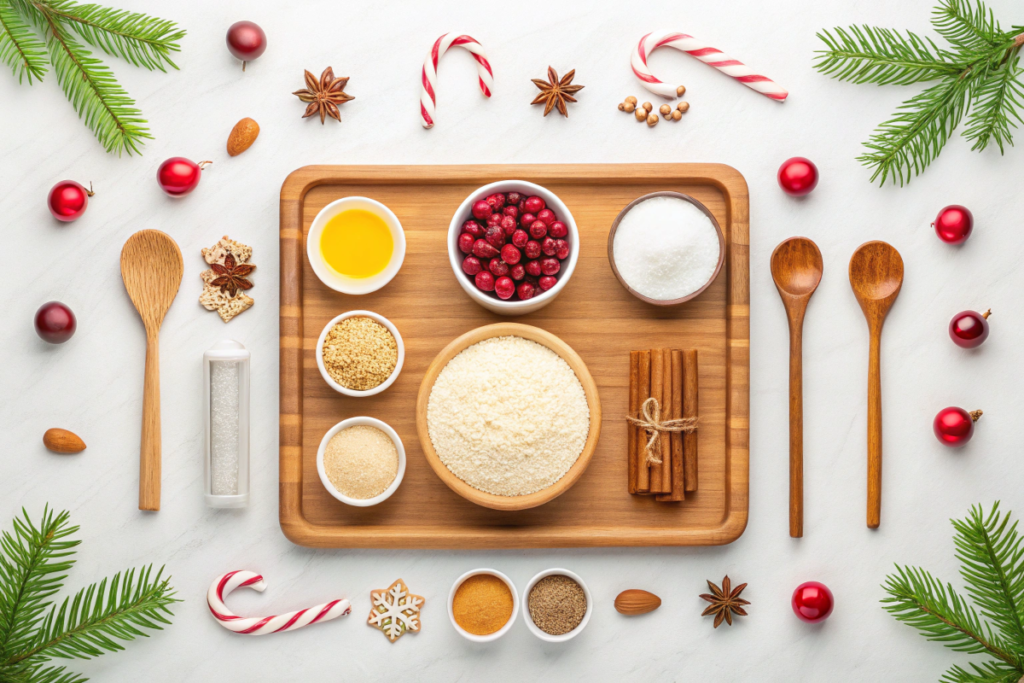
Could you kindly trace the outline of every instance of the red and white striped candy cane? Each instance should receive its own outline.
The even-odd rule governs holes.
[[[676,88],[663,83],[652,74],[646,61],[650,53],[659,47],[666,46],[682,51],[717,69],[765,96],[780,102],[787,98],[789,92],[770,79],[756,72],[741,62],[712,47],[707,46],[689,35],[677,32],[662,31],[646,34],[631,55],[631,65],[634,73],[640,80],[644,87],[655,94],[668,98],[677,97]]]
[[[422,125],[428,129],[433,127],[436,102],[437,68],[440,59],[450,47],[461,47],[470,52],[477,63],[480,87],[485,97],[491,97],[491,90],[493,86],[493,71],[480,43],[469,35],[454,33],[446,33],[436,40],[425,60],[422,71],[421,108]]]
[[[285,614],[266,617],[239,617],[232,613],[224,603],[224,598],[237,588],[246,587],[261,592],[265,590],[266,584],[262,576],[254,572],[241,570],[229,572],[217,578],[210,586],[207,597],[210,610],[221,626],[236,633],[251,635],[261,635],[289,631],[320,622],[325,622],[351,613],[351,606],[348,600],[344,599],[335,600],[309,608]]]

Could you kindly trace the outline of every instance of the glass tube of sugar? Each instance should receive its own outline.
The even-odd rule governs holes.
[[[218,508],[235,508],[248,506],[249,500],[249,409],[250,353],[237,341],[223,340],[204,353],[205,419],[205,467],[204,486],[207,505]]]

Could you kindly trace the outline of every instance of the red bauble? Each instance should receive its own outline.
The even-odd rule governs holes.
[[[205,161],[197,163],[182,157],[173,157],[162,163],[158,170],[157,177],[159,185],[164,192],[173,197],[182,197],[192,192],[199,183],[202,171],[212,161]]]
[[[980,314],[975,311],[968,310],[961,312],[954,316],[949,325],[949,334],[954,343],[963,348],[974,348],[981,345],[987,338],[989,333],[989,326],[987,319],[991,314],[991,310],[987,310],[984,314]]]
[[[88,198],[94,195],[91,186],[87,189],[79,183],[70,180],[66,180],[58,183],[52,188],[48,196],[48,207],[53,217],[62,222],[72,222],[83,215],[88,205]]]
[[[823,621],[833,612],[834,600],[832,592],[823,584],[815,581],[808,581],[797,587],[792,596],[792,608],[797,617],[808,623],[817,623]]]
[[[53,344],[61,344],[69,340],[74,334],[77,327],[76,319],[70,308],[60,302],[52,301],[44,304],[37,310],[34,321],[36,332],[43,340]]]
[[[951,205],[942,209],[932,224],[938,237],[944,242],[955,245],[963,244],[971,234],[973,227],[973,215],[966,207],[958,205]]]
[[[948,446],[955,447],[963,446],[972,438],[974,430],[974,423],[982,416],[982,411],[978,410],[970,412],[958,407],[947,407],[939,412],[934,419],[933,426],[934,433],[941,443]]]
[[[266,34],[258,25],[250,21],[240,21],[233,24],[229,29],[226,36],[226,43],[233,56],[243,61],[243,72],[247,62],[257,59],[263,54],[267,46]]]
[[[801,157],[793,157],[784,162],[780,167],[777,176],[780,187],[788,194],[792,196],[803,196],[808,194],[816,187],[819,177],[817,168],[811,160]]]

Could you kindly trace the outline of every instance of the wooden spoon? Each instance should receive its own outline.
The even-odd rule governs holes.
[[[176,295],[183,277],[183,259],[179,248],[170,236],[158,230],[142,230],[131,236],[124,245],[121,255],[121,273],[127,291],[145,326],[147,342],[144,387],[140,464],[139,509],[144,510],[160,510],[161,459],[161,438],[159,372],[159,331],[165,315]]]
[[[849,267],[851,286],[868,322],[870,334],[869,373],[868,382],[868,472],[867,527],[878,528],[880,521],[881,493],[882,425],[880,371],[880,340],[883,324],[890,308],[900,292],[904,275],[903,259],[895,248],[883,241],[871,241],[860,246],[852,256]]]
[[[802,237],[794,237],[784,241],[777,246],[771,257],[771,270],[773,279],[785,307],[789,324],[790,346],[789,406],[790,410],[790,500],[789,517],[791,537],[798,538],[803,536],[803,443],[802,372],[802,327],[807,305],[820,282],[823,271],[822,256],[817,246],[812,240]]]

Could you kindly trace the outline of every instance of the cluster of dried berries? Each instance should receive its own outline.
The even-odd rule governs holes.
[[[658,115],[653,112],[653,106],[649,101],[639,105],[635,96],[630,96],[617,106],[619,110],[629,113],[633,113],[638,121],[647,123],[649,127],[655,126],[659,120]],[[669,104],[662,104],[659,111],[665,120],[679,121],[688,110],[690,106],[688,102],[684,101],[678,104],[674,110]],[[677,93],[680,97],[686,91],[685,86],[678,86]]]

